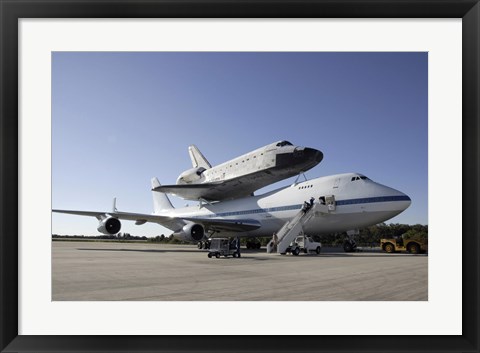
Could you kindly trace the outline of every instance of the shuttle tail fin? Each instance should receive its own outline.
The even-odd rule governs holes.
[[[151,179],[151,183],[153,200],[154,213],[157,214],[163,211],[169,210],[174,208],[166,194],[158,191],[154,191],[156,190],[154,189],[162,185],[160,184],[159,180],[155,177]]]
[[[192,164],[194,168],[201,167],[202,167],[206,169],[212,168],[210,164],[199,150],[195,145],[191,145],[188,149]]]

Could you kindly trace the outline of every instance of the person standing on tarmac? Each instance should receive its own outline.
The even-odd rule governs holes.
[[[236,249],[237,255],[240,259],[241,256],[240,247],[240,237],[236,237]]]

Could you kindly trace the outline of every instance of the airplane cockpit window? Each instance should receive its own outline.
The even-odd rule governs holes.
[[[351,181],[362,180],[371,180],[368,177],[364,176],[355,176],[351,178]]]
[[[293,144],[288,141],[282,141],[276,144],[277,147],[289,146],[293,146]]]

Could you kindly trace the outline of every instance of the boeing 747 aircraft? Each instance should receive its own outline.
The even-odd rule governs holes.
[[[195,145],[189,146],[189,152],[193,167],[180,174],[175,185],[158,186],[155,190],[161,192],[172,194],[185,199],[215,201],[231,199],[248,196],[258,189],[276,182],[299,174],[309,170],[321,162],[323,158],[322,152],[312,148],[296,146],[287,141],[278,141],[255,150],[216,166],[213,168]]]
[[[318,235],[335,232],[346,232],[350,235],[358,233],[358,229],[383,222],[401,213],[410,205],[411,199],[404,193],[373,181],[360,173],[350,173],[322,177],[298,183],[257,196],[250,196],[229,200],[178,208],[174,208],[166,195],[158,191],[161,185],[156,178],[152,179],[154,214],[141,214],[116,211],[115,205],[111,212],[105,211],[94,212],[88,211],[52,210],[55,212],[96,217],[99,221],[98,231],[105,234],[117,234],[121,228],[121,220],[132,220],[138,225],[148,222],[157,223],[173,231],[174,235],[191,242],[201,242],[213,236],[271,237],[276,232],[288,221],[292,220],[302,209],[304,202],[313,197],[319,205],[325,203],[325,207],[319,207],[303,226],[303,233],[311,235]],[[350,236],[344,244],[345,251],[351,251],[354,247],[354,239]]]

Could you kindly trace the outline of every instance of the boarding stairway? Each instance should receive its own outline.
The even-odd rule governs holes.
[[[280,254],[284,254],[292,241],[299,235],[303,233],[303,226],[309,222],[316,214],[325,213],[323,214],[329,213],[330,208],[326,204],[316,203],[306,211],[303,207],[292,220],[286,222],[277,233],[274,237],[267,245],[267,253],[271,253],[276,252]]]

